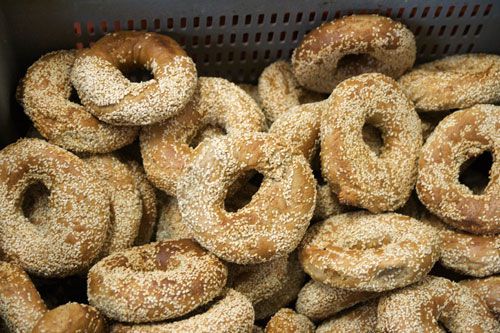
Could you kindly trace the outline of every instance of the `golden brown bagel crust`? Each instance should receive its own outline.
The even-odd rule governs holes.
[[[211,333],[215,332],[222,333],[248,333],[252,332],[254,321],[254,312],[250,301],[243,295],[231,289],[230,289],[224,298],[219,301],[204,313],[196,315],[184,320],[177,321],[166,323],[135,325],[115,324],[112,328],[111,333],[184,333],[188,332],[205,333]]]
[[[102,187],[108,194],[110,198],[111,210],[111,216],[106,240],[101,255],[103,257],[111,253],[125,249],[133,246],[134,241],[137,236],[142,215],[142,205],[139,192],[137,188],[134,175],[128,166],[113,155],[108,154],[104,155],[96,155],[83,159],[84,163],[95,172],[96,176]]]
[[[208,302],[221,293],[226,283],[227,273],[227,267],[213,255],[202,248],[192,240],[186,239],[156,242],[112,254],[99,262],[88,272],[88,292],[89,302],[108,317],[119,321],[139,323],[164,320],[181,316]]]
[[[482,301],[467,288],[444,278],[427,276],[422,281],[382,297],[379,302],[378,308],[377,331],[382,333],[439,332],[443,331],[438,322],[444,325],[450,332],[463,333],[477,332],[481,333],[496,332],[500,331],[500,325],[489,311]]]
[[[46,54],[30,66],[18,89],[18,98],[26,113],[42,136],[51,142],[64,148],[75,152],[102,153],[110,152],[132,143],[138,134],[138,128],[132,127],[119,127],[110,125],[100,121],[79,104],[69,100],[72,90],[70,79],[70,74],[75,58],[75,51],[60,50]]]
[[[39,318],[41,318],[47,309],[37,290],[26,273],[18,266],[14,264],[0,261],[0,321],[3,321],[11,332],[22,333],[31,333],[33,327]]]
[[[144,162],[144,167],[151,182],[157,187],[169,194],[175,196],[177,183],[179,178],[193,158],[197,149],[189,147],[193,140],[209,125],[223,127],[229,135],[247,132],[257,132],[264,129],[264,119],[262,112],[253,99],[240,88],[234,84],[222,78],[203,77],[199,79],[197,90],[192,99],[181,113],[165,122],[144,128],[141,133],[141,151]]]
[[[316,333],[345,333],[349,332],[364,333],[371,333],[375,332],[377,321],[377,310],[378,300],[374,300],[358,307],[344,314],[332,318],[324,322],[317,327]]]
[[[460,281],[460,284],[465,286],[469,288],[474,293],[486,304],[490,311],[496,316],[498,321],[500,318],[500,276],[492,276],[486,278],[480,279],[476,279],[466,280]]]
[[[418,176],[416,188],[420,201],[433,213],[441,218],[443,222],[462,230],[478,234],[496,234],[500,232],[500,107],[492,105],[477,105],[471,108],[455,112],[442,120],[428,139],[422,149],[418,167]],[[461,165],[471,158],[486,151],[490,151],[493,156],[493,163],[489,175],[489,182],[482,194],[476,195],[466,186],[459,182],[459,174]]]
[[[258,89],[263,111],[269,124],[271,124],[283,114],[287,112],[290,108],[306,103],[319,101],[326,98],[324,95],[309,91],[300,86],[293,73],[290,63],[283,61],[276,61],[264,69],[259,78]]]
[[[424,222],[436,227],[441,239],[440,252],[440,261],[443,266],[458,272],[462,274],[479,277],[483,277],[500,273],[500,235],[476,235],[456,230],[443,223],[435,216],[431,214],[427,214],[422,218]]]
[[[439,111],[471,107],[477,104],[495,103],[500,101],[500,56],[492,54],[462,54],[447,57],[420,65],[400,78],[399,82],[403,90],[414,103],[419,112]]]
[[[339,84],[326,102],[329,106],[322,112],[321,129],[321,159],[323,174],[335,193],[337,193],[341,204],[346,204],[361,207],[376,213],[395,210],[403,205],[408,199],[414,186],[417,174],[417,160],[422,144],[422,137],[420,121],[412,104],[400,89],[396,82],[382,74],[372,73],[351,78]],[[378,127],[382,132],[384,143],[378,156],[362,139],[362,128],[365,123]]]
[[[267,324],[265,329],[265,333],[313,333],[315,327],[313,323],[305,316],[297,313],[291,309],[286,308],[282,308],[273,316]]]
[[[334,287],[347,289],[355,291],[382,291],[402,287],[417,281],[427,274],[439,257],[438,249],[439,239],[434,229],[419,222],[407,216],[391,213],[374,215],[363,211],[333,216],[323,222],[313,225],[308,231],[302,242],[299,252],[299,259],[305,271],[314,279]]]
[[[377,296],[379,293],[360,291],[353,291],[339,288],[335,288],[314,280],[310,280],[301,290],[298,295],[296,306],[297,312],[305,315],[313,321],[324,320],[345,309]]]
[[[411,31],[402,24],[389,18],[375,15],[352,15],[326,23],[308,33],[294,52],[292,56],[292,64],[294,73],[299,83],[303,86],[316,92],[330,93],[338,83],[350,77],[369,72],[378,72],[394,78],[401,76],[404,72],[412,67],[416,58],[416,48],[415,39]],[[348,56],[342,61],[344,56]]]
[[[46,277],[65,276],[77,273],[89,267],[100,252],[103,246],[109,221],[109,198],[100,186],[91,169],[75,155],[59,147],[38,139],[23,139],[3,149],[0,153],[0,193],[0,246],[7,260],[16,262],[28,272]],[[23,214],[21,205],[25,190],[32,185],[41,182],[51,191],[48,201],[50,207],[49,218],[36,225],[30,222]]]
[[[306,231],[313,213],[316,194],[314,179],[306,159],[301,155],[295,154],[281,138],[267,133],[244,133],[246,134],[214,138],[201,147],[179,182],[177,188],[179,204],[183,220],[187,223],[197,241],[203,246],[226,261],[242,264],[261,263],[283,256],[293,251]],[[236,212],[227,212],[223,206],[228,187],[243,173],[254,169],[264,174],[264,179],[259,189],[246,206]]]
[[[33,329],[32,333],[106,333],[106,325],[105,320],[95,308],[84,304],[72,303],[67,303],[48,312],[38,321]]]
[[[89,48],[78,52],[71,74],[71,80],[83,103],[97,118],[108,123],[118,125],[145,125],[160,122],[180,112],[190,99],[196,87],[197,77],[196,67],[192,60],[174,40],[167,36],[151,32],[122,31],[109,34],[100,39]],[[143,82],[131,82],[124,76],[120,70],[127,71],[138,65],[151,71],[155,79]]]

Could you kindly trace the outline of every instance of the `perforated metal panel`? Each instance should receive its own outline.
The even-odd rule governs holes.
[[[97,0],[65,1],[61,0],[43,1],[3,0],[0,4],[0,9],[5,15],[5,27],[0,29],[7,30],[10,48],[14,50],[16,63],[8,64],[14,74],[7,78],[0,78],[0,89],[7,89],[12,94],[18,79],[29,65],[42,54],[54,49],[86,47],[108,32],[130,29],[162,32],[168,34],[177,40],[196,61],[200,75],[221,76],[236,81],[254,82],[264,67],[277,59],[287,59],[305,34],[325,21],[355,13],[379,13],[403,22],[416,34],[419,61],[424,61],[450,54],[472,52],[500,53],[500,2],[492,0],[484,1],[359,1],[236,0],[203,1],[199,0],[167,1]],[[0,113],[12,112],[0,104]],[[0,132],[0,140],[6,140],[7,135]],[[0,49],[0,62],[4,60],[3,49]]]

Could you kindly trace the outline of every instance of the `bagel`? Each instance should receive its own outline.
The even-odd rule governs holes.
[[[262,107],[261,103],[261,99],[258,90],[258,85],[239,83],[241,84],[237,84],[239,88],[240,88],[245,91],[248,95],[252,97],[259,107]]]
[[[33,328],[32,333],[78,333],[82,332],[89,333],[107,333],[105,320],[95,308],[84,304],[73,303],[69,303],[50,310],[41,317]]]
[[[111,210],[111,216],[106,240],[101,255],[102,256],[131,247],[137,237],[142,216],[142,204],[139,191],[136,186],[136,180],[134,175],[128,166],[113,155],[97,155],[82,159],[86,165],[95,172],[96,176],[102,187],[108,194],[110,198]]]
[[[0,294],[0,322],[4,322],[8,331],[22,333],[30,333],[37,321],[43,316],[47,309],[37,290],[31,281],[28,275],[24,272],[22,268],[14,264],[0,261]]]
[[[428,276],[421,281],[408,287],[382,297],[379,302],[377,314],[378,314],[376,331],[388,333],[393,332],[401,333],[410,332],[436,332],[443,331],[439,324],[443,325],[451,332],[457,333],[480,332],[500,332],[500,325],[489,311],[482,301],[467,288],[444,278]]]
[[[180,46],[170,37],[152,32],[121,31],[106,35],[93,44],[91,48],[78,51],[71,73],[71,81],[82,101],[89,111],[102,121],[116,125],[146,125],[162,121],[179,113],[189,101],[196,87],[197,75],[195,64]],[[121,71],[126,72],[139,66],[152,72],[154,78],[145,82],[132,82],[123,75]]]
[[[177,190],[179,205],[183,220],[187,223],[195,239],[204,247],[226,261],[241,264],[252,264],[265,262],[286,255],[295,249],[306,231],[313,213],[316,194],[313,175],[304,156],[296,155],[279,137],[266,133],[247,133],[210,140],[201,147],[186,171],[178,182]],[[229,186],[244,172],[254,169],[264,174],[264,180],[249,204],[236,212],[227,212],[224,207],[224,200]]]
[[[439,233],[441,239],[440,250],[440,261],[443,266],[453,270],[462,274],[478,277],[483,277],[500,273],[500,235],[475,235],[455,230],[449,227],[433,215],[429,214],[423,217],[423,221],[436,228]]]
[[[379,293],[360,291],[353,291],[331,287],[318,281],[310,280],[299,292],[296,304],[296,308],[297,312],[306,316],[314,321],[322,320],[326,319],[343,310],[351,307],[359,303],[364,302],[379,295]]]
[[[364,333],[371,333],[375,332],[377,321],[377,308],[378,300],[374,300],[358,307],[348,312],[332,318],[324,322],[317,327],[316,333],[345,333],[349,332]]]
[[[234,264],[229,266],[229,271],[231,283],[231,288],[243,294],[254,304],[256,304],[261,301],[267,299],[282,288],[285,287],[284,282],[288,273],[288,257],[282,257],[269,262],[253,265],[236,265]]]
[[[440,122],[423,147],[418,166],[418,176],[416,188],[419,199],[429,211],[436,215],[444,222],[458,229],[477,234],[495,234],[500,233],[500,162],[498,156],[500,149],[500,107],[492,105],[477,105],[471,108],[458,111],[451,114]],[[490,151],[493,156],[493,164],[490,171],[488,184],[481,194],[475,194],[466,186],[459,182],[459,174],[461,165],[471,158],[479,155],[486,151]]]
[[[399,88],[396,82],[381,74],[373,73],[358,76],[344,81],[335,89],[326,102],[328,106],[322,113],[321,126],[321,159],[323,174],[329,185],[338,196],[340,203],[364,208],[374,213],[396,210],[408,200],[416,180],[418,155],[422,145],[422,137],[420,121],[412,104]],[[379,155],[372,151],[362,138],[362,129],[365,122],[381,129],[384,143]]]
[[[157,187],[170,195],[175,196],[177,183],[187,166],[196,154],[197,148],[191,148],[192,140],[209,125],[223,127],[229,135],[250,132],[257,132],[264,129],[264,116],[253,99],[234,84],[222,78],[203,78],[199,79],[198,86],[192,100],[180,114],[163,123],[143,128],[140,136],[141,146],[141,151],[146,172],[150,181]]]
[[[492,54],[461,54],[447,57],[417,66],[411,71],[400,78],[399,83],[407,95],[414,102],[418,112],[426,112],[468,108],[478,104],[500,103],[500,56]]]
[[[283,308],[278,311],[268,322],[265,329],[265,333],[313,333],[315,328],[314,324],[305,316],[297,313],[291,309]]]
[[[183,333],[187,332],[206,333],[218,332],[219,333],[236,333],[251,332],[254,325],[254,312],[250,302],[245,296],[233,290],[229,290],[224,298],[219,301],[204,313],[193,316],[187,319],[174,322],[153,324],[137,325],[115,324],[112,328],[111,333]]]
[[[264,69],[259,78],[258,85],[258,91],[263,111],[269,124],[271,124],[283,114],[291,108],[305,103],[316,102],[326,98],[324,95],[309,91],[300,86],[293,73],[290,63],[283,61],[276,61]]]
[[[125,146],[133,142],[139,132],[137,127],[119,127],[107,124],[98,120],[84,107],[76,102],[71,101],[72,86],[70,80],[70,74],[75,58],[75,51],[62,50],[49,53],[43,56],[29,68],[18,89],[18,100],[23,106],[25,112],[41,135],[50,142],[69,150],[81,153],[107,153]]]
[[[156,190],[149,181],[142,166],[135,161],[130,161],[126,162],[133,175],[135,180],[135,185],[139,192],[140,198],[142,205],[142,215],[137,236],[134,242],[134,245],[143,245],[150,242],[156,225],[158,212],[157,211],[157,205]]]
[[[110,217],[109,206],[109,199],[92,172],[86,164],[76,156],[63,149],[39,139],[22,139],[0,151],[0,230],[0,246],[6,260],[16,262],[29,273],[47,277],[63,277],[81,272],[88,268],[100,253],[103,247]],[[37,225],[31,223],[23,214],[21,206],[23,196],[30,186],[38,183],[44,184],[50,192],[48,202],[50,211],[48,218]]]
[[[170,197],[164,205],[163,204],[160,210],[160,214],[156,236],[157,241],[163,240],[174,239],[193,238],[191,232],[188,227],[186,223],[183,223],[181,213],[179,209],[178,202],[176,198]]]
[[[275,314],[280,309],[289,305],[295,300],[305,281],[305,274],[301,267],[295,252],[288,256],[287,274],[282,283],[282,287],[267,298],[255,304],[254,303],[255,315],[255,319],[260,320],[268,318]]]
[[[304,269],[313,279],[333,287],[357,291],[374,291],[378,292],[403,287],[419,280],[428,273],[439,257],[438,247],[440,238],[435,234],[434,229],[421,223],[409,217],[393,213],[373,215],[367,212],[360,211],[333,216],[323,222],[313,225],[308,231],[302,242],[299,252],[299,259]]]
[[[198,244],[188,239],[156,242],[114,253],[103,259],[90,269],[88,276],[88,297],[90,303],[108,317],[118,321],[140,323],[163,320],[179,317],[210,301],[215,297],[220,294],[226,283],[227,269],[215,256],[201,248]]]
[[[496,316],[497,320],[500,320],[500,276],[492,276],[487,278],[479,279],[465,280],[458,282],[462,285],[467,287],[481,299],[486,305],[490,311]]]
[[[291,60],[294,74],[300,84],[306,88],[317,92],[330,93],[340,82],[353,76],[371,72],[378,72],[396,79],[413,66],[416,58],[416,47],[415,38],[409,29],[401,23],[386,17],[375,15],[351,15],[324,24],[305,35],[298,47],[294,51]]]

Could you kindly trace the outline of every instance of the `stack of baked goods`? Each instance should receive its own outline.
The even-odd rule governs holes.
[[[416,52],[415,37],[403,24],[377,15],[353,15],[326,23],[306,35],[288,62],[276,61],[263,71],[257,86],[235,84],[217,77],[198,77],[194,62],[172,38],[156,33],[128,31],[108,34],[87,49],[56,51],[43,56],[29,68],[18,89],[17,98],[32,121],[38,138],[24,138],[0,151],[0,330],[21,332],[263,332],[305,332],[500,332],[500,229],[500,106],[500,56],[484,54],[456,55],[414,67]],[[150,71],[152,78],[144,81],[130,80],[130,73],[139,69]]]

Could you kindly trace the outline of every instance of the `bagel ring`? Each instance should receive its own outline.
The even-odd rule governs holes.
[[[396,79],[413,66],[416,58],[416,47],[415,38],[409,29],[401,23],[386,17],[374,15],[351,15],[324,24],[308,33],[293,53],[291,60],[295,76],[300,84],[306,88],[315,91],[330,94],[337,84],[350,77],[370,72],[378,72]]]
[[[185,168],[191,161],[197,150],[190,147],[193,139],[209,125],[223,127],[230,134],[237,134],[243,132],[257,132],[264,129],[264,116],[254,100],[240,88],[225,79],[219,78],[202,77],[198,81],[198,86],[192,100],[180,114],[163,123],[143,128],[140,136],[142,157],[144,162],[144,167],[151,182],[157,187],[169,194],[175,196],[177,183]]]
[[[405,286],[419,280],[428,273],[438,259],[439,255],[438,249],[439,239],[434,229],[421,223],[409,217],[393,213],[389,213],[374,215],[363,211],[336,215],[320,223],[313,225],[308,231],[302,242],[299,253],[299,259],[305,271],[315,280],[334,287],[357,291],[385,291]]]
[[[227,267],[213,255],[202,248],[196,243],[187,239],[156,242],[114,253],[103,259],[90,269],[88,276],[88,295],[90,304],[97,308],[108,317],[117,321],[139,323],[164,320],[181,316],[210,301],[215,297],[220,294],[226,283],[227,275]]]
[[[100,120],[115,125],[146,125],[162,121],[179,113],[189,101],[196,87],[197,77],[196,67],[192,60],[174,40],[167,36],[151,32],[121,31],[106,35],[100,39],[89,48],[78,52],[74,64],[71,74],[71,80],[80,97],[83,104]],[[144,82],[131,82],[124,76],[120,70],[127,71],[138,65],[152,71],[154,79]]]
[[[335,89],[326,102],[329,106],[322,112],[321,127],[321,159],[323,174],[329,185],[338,196],[340,203],[364,208],[374,213],[395,210],[405,204],[413,189],[417,175],[417,162],[422,144],[422,137],[420,120],[412,104],[400,89],[395,81],[381,74],[371,73],[351,78],[344,81]],[[384,143],[378,156],[362,139],[362,129],[366,122],[381,130]]]
[[[471,108],[454,112],[441,121],[423,146],[418,167],[418,176],[416,188],[419,199],[429,211],[436,215],[444,222],[458,229],[478,234],[500,234],[500,134],[500,107],[492,105],[477,105]],[[475,194],[467,187],[459,182],[459,174],[461,165],[471,158],[479,155],[486,151],[490,151],[493,156],[493,164],[490,171],[488,184],[481,194]]]
[[[8,331],[24,333],[30,333],[36,323],[44,314],[47,310],[46,306],[37,290],[26,273],[18,266],[12,263],[4,262],[0,261],[0,294],[0,321],[6,324]],[[3,327],[0,323],[0,329]]]
[[[313,213],[316,194],[314,179],[306,159],[302,156],[294,153],[279,137],[266,133],[247,133],[205,141],[179,181],[177,189],[178,200],[182,218],[188,225],[195,239],[203,246],[224,260],[240,264],[252,264],[266,262],[292,252],[296,247],[305,233]],[[253,196],[249,204],[235,212],[226,212],[224,205],[224,200],[230,185],[244,172],[254,169],[265,175],[258,191]]]
[[[242,294],[230,289],[224,297],[205,312],[182,320],[164,323],[136,325],[116,324],[112,327],[111,333],[159,333],[163,332],[174,333],[197,332],[212,332],[223,333],[246,332],[251,332],[254,324],[254,312],[250,301]]]
[[[403,90],[414,103],[419,112],[439,111],[468,108],[478,104],[492,104],[500,101],[500,56],[492,54],[462,54],[445,57],[419,66],[401,77],[398,81]]]
[[[489,309],[495,316],[499,321],[500,317],[500,276],[492,276],[485,278],[479,279],[463,280],[459,282],[462,285],[467,287],[481,299],[482,299]]]
[[[75,303],[67,303],[67,304],[60,306],[45,313],[36,323],[31,333],[78,333],[82,332],[89,333],[106,333],[106,324],[104,319],[96,309],[88,305]]]
[[[30,66],[18,89],[18,98],[29,118],[33,121],[34,125],[41,135],[52,143],[76,152],[95,153],[107,153],[125,146],[133,142],[137,136],[139,129],[135,127],[119,127],[107,124],[98,120],[81,105],[70,100],[72,89],[70,78],[70,73],[76,56],[74,51],[61,50],[46,54]]]
[[[22,139],[0,151],[0,222],[0,247],[4,253],[6,260],[16,262],[28,272],[37,275],[48,277],[62,277],[83,271],[91,265],[102,249],[106,235],[110,216],[109,208],[110,200],[87,165],[76,156],[59,147],[38,139]],[[42,182],[49,190],[50,218],[37,225],[32,223],[24,216],[20,206],[25,192],[30,186]]]
[[[274,315],[271,318],[267,324],[265,329],[265,333],[293,333],[312,333],[315,331],[315,327],[313,323],[305,316],[297,313],[291,309],[286,308],[282,308]]]
[[[419,282],[405,288],[381,297],[378,307],[377,327],[376,332],[395,333],[426,332],[438,332],[442,330],[438,322],[442,324],[451,332],[463,333],[470,332],[500,332],[500,326],[483,302],[466,287],[440,277],[428,276]]]
[[[283,61],[276,61],[264,69],[259,78],[258,85],[258,91],[263,111],[269,124],[271,124],[283,114],[293,107],[301,104],[320,101],[326,98],[324,95],[307,90],[299,85],[292,71],[290,63]]]
[[[322,323],[317,328],[316,333],[336,333],[345,332],[368,333],[376,332],[377,318],[377,310],[378,300],[374,300],[362,305],[339,316],[334,317]]]

